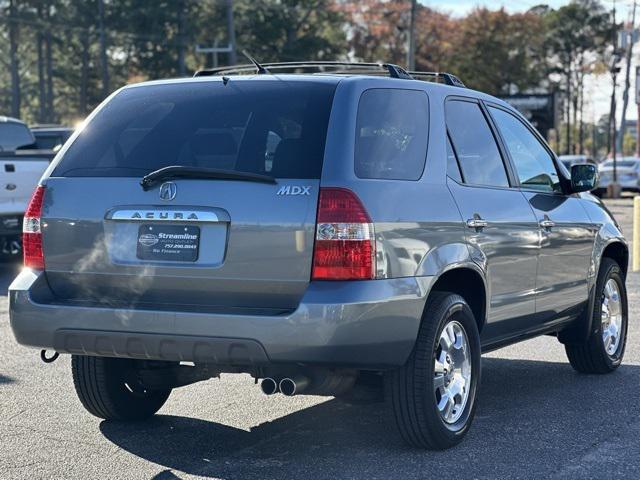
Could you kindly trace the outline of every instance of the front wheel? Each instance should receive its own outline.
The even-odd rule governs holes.
[[[460,295],[444,292],[434,292],[429,299],[416,344],[413,352],[405,365],[387,375],[388,396],[396,423],[401,435],[407,443],[415,447],[439,450],[453,447],[461,441],[469,429],[475,412],[476,394],[481,371],[480,341],[476,321],[466,301]]]
[[[613,371],[621,364],[626,344],[628,325],[628,311],[626,290],[621,269],[616,262],[608,258],[603,258],[594,292],[595,300],[593,312],[591,332],[587,340],[581,343],[569,343],[565,345],[566,353],[572,367],[580,373],[608,373]]]
[[[136,360],[72,355],[72,374],[76,392],[81,402],[87,411],[97,417],[109,420],[125,420],[130,421],[143,420],[152,416],[164,405],[172,389],[148,390],[143,387],[138,379],[137,371],[141,362]]]

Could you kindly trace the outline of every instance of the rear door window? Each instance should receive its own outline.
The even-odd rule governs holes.
[[[376,179],[417,180],[422,176],[425,164],[428,138],[429,118],[428,98],[425,92],[416,90],[384,89],[369,89],[362,94],[358,107],[355,152],[355,173],[359,178]]]
[[[459,167],[455,153],[452,147],[450,140],[447,134],[447,175],[451,178],[461,183],[462,179]]]
[[[141,176],[163,167],[176,165],[212,168],[269,175],[279,178],[320,178],[328,123],[336,84],[315,81],[249,80],[231,79],[225,87],[222,82],[187,82],[147,85],[125,89],[116,95],[85,128],[69,148],[52,176]]]
[[[451,100],[446,102],[446,124],[464,179],[465,183],[476,185],[487,186],[510,187],[503,160],[490,127],[478,103],[467,101]]]

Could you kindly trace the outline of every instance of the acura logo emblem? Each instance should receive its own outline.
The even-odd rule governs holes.
[[[171,182],[165,182],[160,186],[159,195],[162,200],[169,201],[173,200],[176,196],[177,192],[177,187],[175,183]]]

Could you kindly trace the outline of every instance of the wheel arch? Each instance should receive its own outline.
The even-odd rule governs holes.
[[[429,296],[434,292],[438,291],[440,292],[444,291],[454,293],[459,295],[465,299],[472,311],[476,320],[478,327],[478,331],[481,332],[486,322],[488,303],[488,298],[487,285],[484,274],[476,264],[466,263],[453,266],[441,272],[436,278],[429,292]]]
[[[600,253],[596,258],[597,262],[593,272],[593,280],[589,287],[589,295],[583,312],[571,326],[559,333],[558,338],[562,344],[579,343],[586,341],[591,333],[593,326],[593,318],[595,306],[595,294],[597,279],[600,273],[603,258],[609,258],[616,262],[619,266],[622,272],[623,281],[626,281],[626,277],[628,270],[629,253],[627,243],[619,239],[612,239],[601,248]]]
[[[615,240],[608,243],[604,248],[600,257],[600,260],[605,257],[610,258],[618,263],[623,273],[623,278],[626,280],[628,270],[629,254],[628,246],[624,243],[617,240]]]

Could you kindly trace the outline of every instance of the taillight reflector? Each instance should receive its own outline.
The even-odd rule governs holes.
[[[44,258],[42,246],[41,218],[43,201],[45,190],[45,186],[39,185],[34,191],[31,198],[25,213],[23,223],[23,230],[22,245],[24,257],[24,266],[33,269],[44,269]]]

